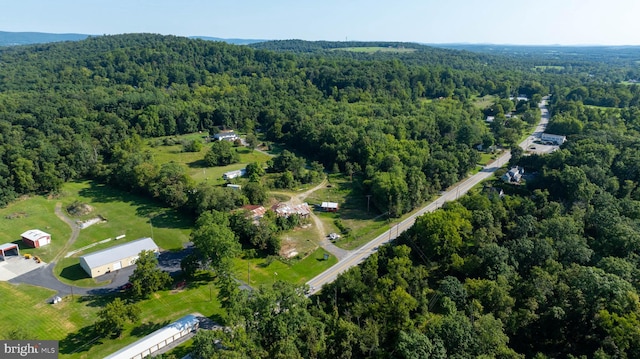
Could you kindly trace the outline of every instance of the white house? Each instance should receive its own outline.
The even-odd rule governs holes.
[[[220,141],[224,140],[229,141],[234,141],[239,138],[235,132],[233,131],[225,131],[214,134],[213,138],[216,140]]]
[[[233,179],[239,177],[243,177],[246,173],[246,168],[242,169],[233,171],[225,172],[222,177],[224,180],[228,180]]]
[[[511,168],[508,172],[504,174],[501,178],[504,182],[511,183],[519,183],[521,180],[522,176],[524,173],[524,168],[516,166],[516,167]]]
[[[33,229],[25,232],[21,234],[22,240],[26,245],[34,248],[38,248],[47,245],[51,243],[51,235],[38,229]]]
[[[566,136],[560,135],[550,134],[546,133],[542,133],[541,138],[542,141],[546,141],[551,142],[557,145],[560,145],[566,142]]]

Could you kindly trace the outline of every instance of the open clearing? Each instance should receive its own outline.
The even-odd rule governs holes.
[[[331,51],[346,51],[366,53],[386,52],[393,53],[409,53],[417,51],[417,50],[413,48],[393,47],[345,47],[343,48],[339,48],[331,49]]]
[[[264,163],[272,157],[259,151],[255,151],[247,147],[233,147],[240,154],[240,162],[226,166],[214,167],[207,166],[204,161],[204,157],[211,147],[211,143],[203,143],[202,151],[196,152],[183,152],[183,147],[182,142],[196,139],[205,140],[201,137],[206,137],[206,133],[200,134],[196,133],[187,135],[166,137],[177,144],[171,145],[162,145],[164,138],[158,138],[147,141],[154,146],[149,145],[149,149],[158,163],[161,164],[172,162],[180,163],[187,167],[187,173],[196,181],[212,181],[220,184],[225,183],[221,176],[226,172],[236,170],[246,167],[246,164],[254,162]]]
[[[324,250],[319,248],[303,259],[299,260],[295,259],[285,262],[273,256],[265,258],[242,259],[238,258],[233,260],[233,269],[235,277],[255,288],[257,288],[262,285],[272,285],[276,279],[296,284],[303,284],[318,274],[329,268],[337,262],[337,259],[330,254],[328,260],[324,260],[324,255],[329,253]]]
[[[114,296],[94,297],[65,297],[62,302],[54,305],[44,301],[55,293],[51,290],[27,285],[16,285],[0,282],[0,338],[7,338],[11,330],[20,330],[30,337],[46,340],[60,340],[60,358],[102,358],[154,331],[160,327],[192,312],[199,312],[206,316],[218,321],[221,310],[216,298],[217,290],[204,280],[190,285],[187,289],[179,291],[163,291],[155,294],[151,299],[142,301],[138,304],[141,310],[141,322],[127,325],[120,339],[102,339],[92,342],[95,338],[92,328],[98,310],[107,303],[113,300]]]

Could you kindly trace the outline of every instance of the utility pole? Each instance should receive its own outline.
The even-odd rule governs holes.
[[[153,238],[153,229],[152,220],[153,216],[148,217],[150,218],[150,219],[149,223],[150,221],[151,235],[152,240]]]
[[[248,259],[247,262],[247,274],[248,278],[247,283],[250,287],[250,263]]]
[[[373,195],[368,194],[370,195],[366,195],[367,199],[367,213],[369,213],[369,211],[370,205],[369,207],[370,201],[370,197]]]

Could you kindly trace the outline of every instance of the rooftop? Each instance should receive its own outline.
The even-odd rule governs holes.
[[[115,261],[119,259],[130,257],[133,254],[137,254],[144,250],[148,250],[157,251],[159,248],[151,238],[147,237],[130,242],[85,255],[80,257],[84,259],[87,264],[90,268],[95,268]]]

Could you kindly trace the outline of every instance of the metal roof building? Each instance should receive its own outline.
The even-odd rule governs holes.
[[[3,244],[0,244],[0,251],[4,260],[6,260],[5,256],[7,251],[14,250],[14,248],[17,252],[18,256],[20,255],[19,252],[19,248],[17,244],[13,243],[7,243]]]
[[[107,359],[141,359],[147,357],[170,344],[197,330],[199,326],[199,320],[195,315],[190,314],[156,331],[118,351],[104,358]]]
[[[92,278],[135,264],[140,252],[144,250],[158,252],[159,248],[151,238],[147,237],[86,255],[80,257],[80,265]]]
[[[51,235],[38,229],[33,229],[25,232],[21,234],[22,241],[27,245],[31,247],[36,248],[50,244],[51,240]]]

